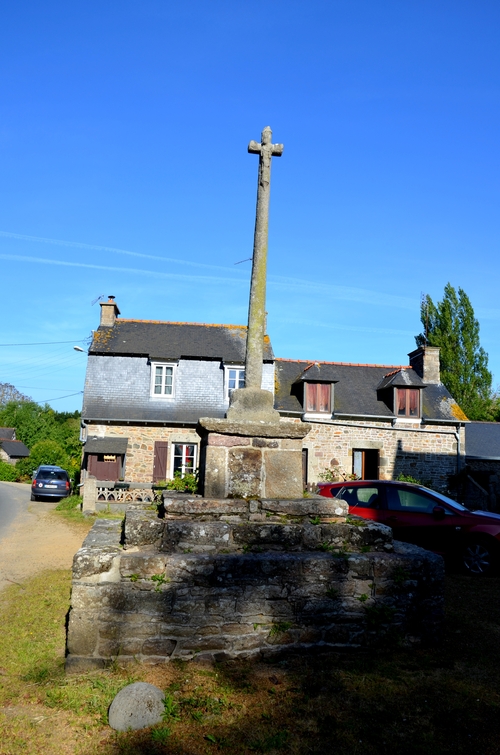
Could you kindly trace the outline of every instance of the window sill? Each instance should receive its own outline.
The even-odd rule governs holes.
[[[301,418],[305,421],[319,421],[328,422],[333,419],[333,415],[330,413],[304,413]]]

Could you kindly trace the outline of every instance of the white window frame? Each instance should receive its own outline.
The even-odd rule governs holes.
[[[230,389],[229,385],[230,375],[230,371],[233,370],[237,372],[236,381],[239,386],[240,378],[240,373],[245,371],[245,365],[226,365],[224,368],[224,390],[225,400],[229,401],[232,390],[236,389]]]
[[[170,362],[151,362],[150,398],[164,400],[170,400],[175,397],[176,375],[177,364]],[[165,385],[165,374],[166,376],[165,368],[172,368],[172,392],[167,394],[163,393],[155,393],[156,375],[157,368],[162,368],[162,389]]]
[[[194,474],[197,468],[198,456],[198,444],[190,441],[180,441],[182,442],[170,441],[170,479],[174,479],[174,462],[176,457],[175,450],[176,445],[184,448],[182,459],[183,458],[181,468],[182,478],[188,472],[192,471],[193,474]],[[193,463],[192,470],[189,468],[185,468],[185,448],[188,446],[194,446]]]

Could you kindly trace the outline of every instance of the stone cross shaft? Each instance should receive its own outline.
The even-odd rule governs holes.
[[[266,283],[270,186],[271,162],[272,155],[278,157],[282,155],[284,149],[283,144],[271,144],[272,134],[271,128],[267,125],[261,133],[261,143],[251,140],[248,147],[248,153],[259,154],[259,165],[257,199],[250,298],[245,365],[245,388],[261,389],[262,377],[263,353],[266,322]]]

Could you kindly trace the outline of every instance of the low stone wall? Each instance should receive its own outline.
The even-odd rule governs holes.
[[[333,648],[368,646],[396,638],[404,642],[435,641],[439,635],[443,605],[443,559],[414,546],[393,543],[390,527],[347,516],[338,502],[325,499],[286,501],[240,501],[166,498],[162,518],[155,511],[136,508],[127,512],[124,528],[119,521],[97,520],[74,560],[73,583],[67,643],[67,671],[76,672],[102,667],[117,658],[122,662],[162,663],[174,658],[208,657],[217,660],[320,646]]]

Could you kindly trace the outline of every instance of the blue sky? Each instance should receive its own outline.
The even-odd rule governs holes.
[[[420,330],[419,303],[422,292],[440,300],[447,281],[467,291],[481,326],[481,337],[496,384],[500,382],[500,307],[498,285],[500,234],[500,5],[495,0],[442,2],[438,0],[281,0],[260,4],[230,0],[138,0],[67,2],[31,0],[3,5],[0,40],[0,275],[3,302],[0,341],[0,382],[9,382],[38,401],[47,401],[60,411],[80,408],[86,356],[75,351],[99,324],[97,296],[114,294],[124,318],[246,324],[250,267],[252,249],[258,157],[247,154],[247,143],[270,124],[275,142],[285,143],[284,155],[273,161],[268,271],[268,328],[277,357],[404,365]]]

